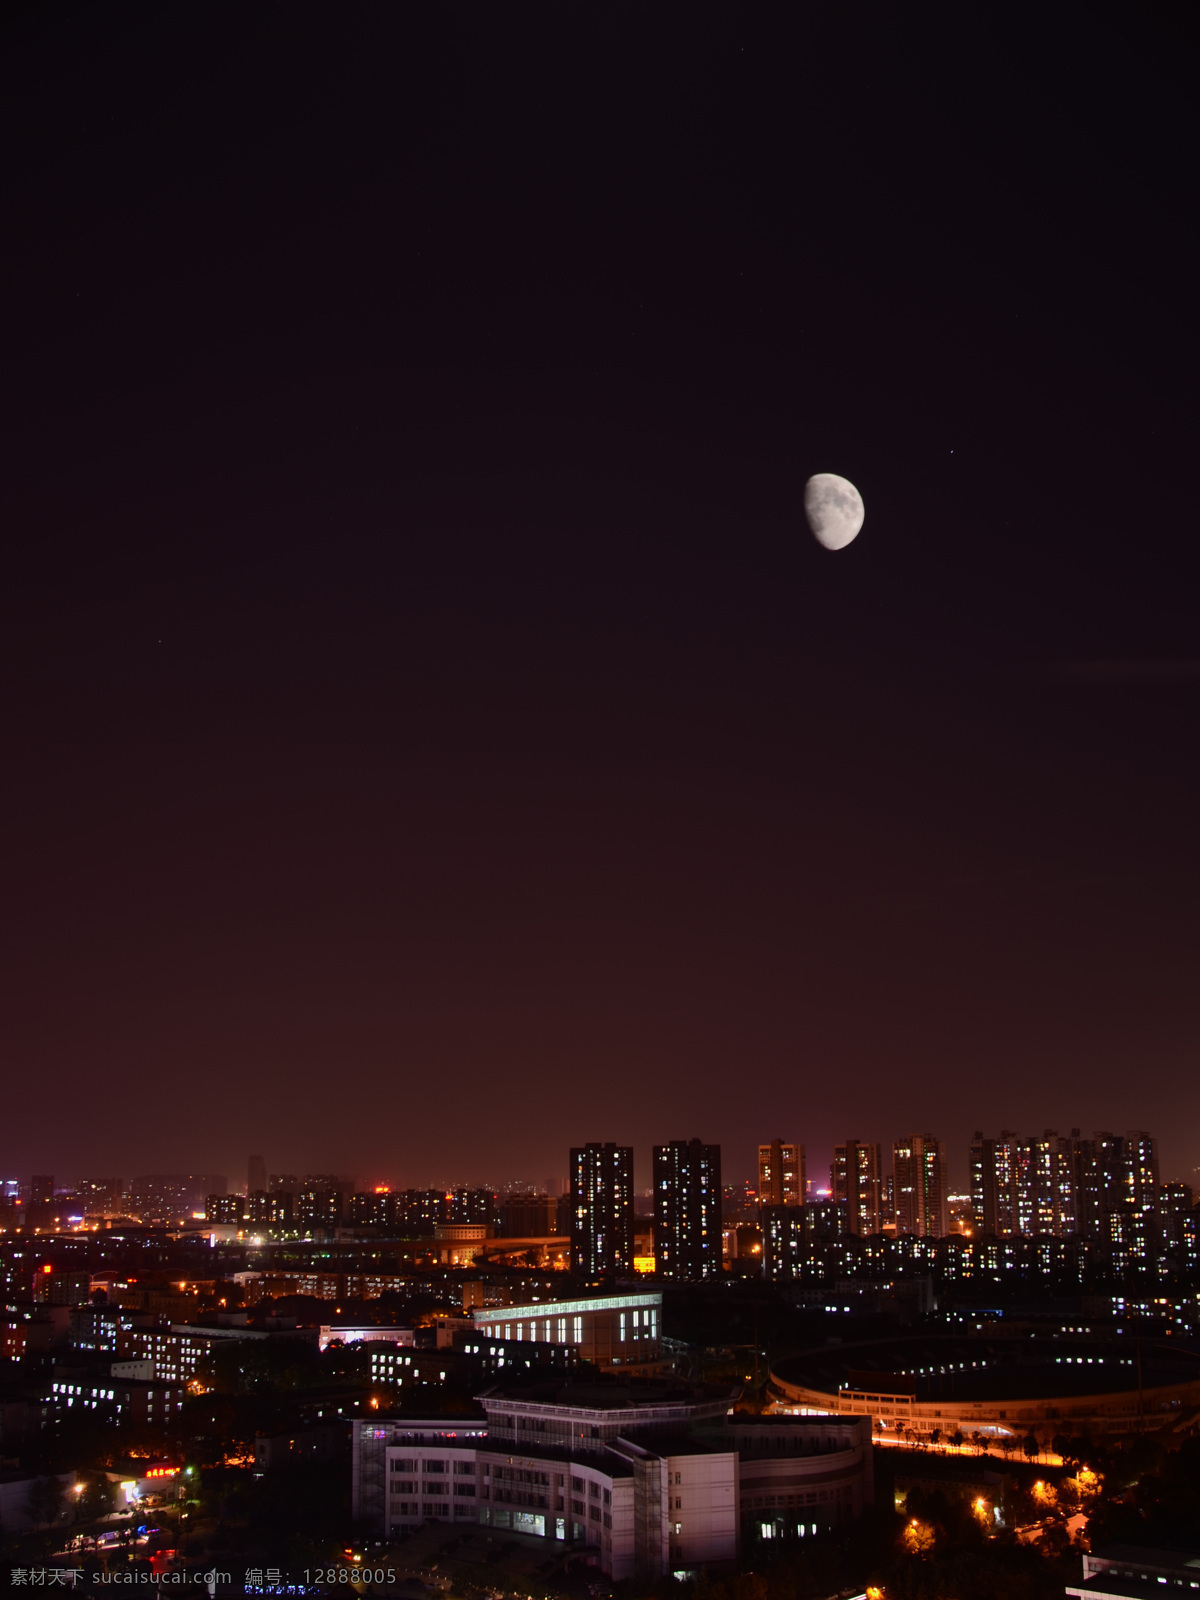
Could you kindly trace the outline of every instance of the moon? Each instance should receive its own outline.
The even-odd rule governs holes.
[[[859,491],[849,480],[833,473],[818,473],[809,478],[804,489],[804,511],[810,528],[817,541],[828,550],[839,550],[850,544],[862,528],[865,516],[865,507]]]

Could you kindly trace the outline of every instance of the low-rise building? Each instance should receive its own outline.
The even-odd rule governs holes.
[[[180,1411],[186,1391],[182,1386],[143,1377],[120,1376],[110,1370],[88,1371],[56,1369],[52,1384],[52,1395],[58,1402],[60,1413],[81,1410],[95,1412],[118,1426],[167,1423]],[[125,1363],[113,1363],[113,1368],[122,1369]]]
[[[472,1328],[455,1334],[453,1345],[455,1352],[472,1359],[472,1364],[481,1376],[495,1375],[504,1378],[526,1372],[547,1373],[557,1371],[565,1375],[578,1369],[583,1360],[577,1348],[571,1345],[528,1340],[522,1341],[487,1338]]]
[[[1078,1600],[1148,1600],[1174,1588],[1191,1591],[1200,1586],[1200,1549],[1160,1549],[1148,1547],[1113,1545],[1083,1555],[1083,1581],[1066,1585],[1065,1594]]]
[[[645,1380],[629,1384],[602,1382],[490,1391],[481,1396],[478,1415],[425,1420],[379,1417],[355,1423],[353,1441],[353,1511],[390,1538],[428,1522],[472,1524],[595,1552],[599,1568],[610,1578],[642,1577],[736,1560],[744,1540],[801,1538],[860,1518],[872,1501],[873,1485],[869,1418],[760,1419],[730,1413],[730,1395]]]
[[[415,1344],[415,1329],[411,1327],[365,1326],[354,1324],[342,1324],[335,1323],[319,1326],[319,1348],[323,1351],[333,1343],[349,1344],[379,1342],[395,1345],[411,1347]]]
[[[347,1444],[347,1426],[331,1423],[297,1427],[269,1435],[255,1435],[254,1471],[258,1476],[290,1462],[334,1459]]]
[[[495,1228],[490,1222],[439,1222],[434,1229],[434,1253],[442,1264],[457,1267],[469,1267],[474,1263],[486,1241],[494,1236]]]
[[[118,1352],[122,1333],[130,1326],[131,1317],[118,1306],[90,1304],[71,1307],[69,1314],[69,1341],[72,1347],[79,1350],[114,1354]]]
[[[120,1342],[120,1355],[126,1360],[151,1362],[155,1380],[185,1386],[195,1378],[198,1367],[211,1351],[211,1340],[189,1330],[185,1324],[179,1327],[135,1326],[123,1331]]]
[[[86,1305],[90,1300],[92,1289],[90,1273],[85,1271],[70,1271],[53,1268],[50,1264],[44,1264],[32,1274],[32,1298],[36,1303],[72,1306]]]
[[[449,1377],[478,1382],[492,1376],[506,1379],[525,1374],[567,1374],[579,1368],[580,1357],[574,1347],[533,1341],[494,1340],[467,1329],[455,1335],[452,1348],[421,1349],[377,1342],[370,1349],[370,1383],[375,1390],[429,1383],[445,1383]]]
[[[47,1352],[54,1347],[70,1344],[70,1311],[68,1307],[25,1303],[8,1305],[0,1321],[0,1354],[4,1359],[20,1361],[28,1354]]]
[[[654,1375],[667,1371],[672,1363],[663,1354],[660,1332],[662,1293],[655,1291],[473,1310],[475,1330],[492,1339],[557,1343],[575,1346],[581,1357],[603,1370],[617,1369],[628,1375]]]

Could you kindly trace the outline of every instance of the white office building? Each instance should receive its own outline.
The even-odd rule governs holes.
[[[479,1417],[438,1419],[378,1418],[354,1423],[353,1502],[355,1518],[371,1519],[386,1537],[432,1522],[480,1526],[596,1553],[601,1570],[611,1578],[644,1577],[736,1560],[746,1539],[801,1539],[859,1518],[872,1501],[870,1419],[841,1417],[765,1418],[731,1413],[729,1396],[716,1397],[644,1380],[634,1384],[565,1384],[556,1392],[493,1392],[481,1396]]]

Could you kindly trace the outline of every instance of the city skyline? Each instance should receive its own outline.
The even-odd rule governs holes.
[[[546,1189],[555,1184],[568,1185],[570,1139],[556,1163],[550,1150],[502,1172],[493,1164],[468,1167],[464,1164],[383,1159],[366,1166],[332,1159],[317,1140],[307,1147],[313,1158],[301,1159],[293,1152],[291,1159],[265,1160],[269,1172],[322,1172],[343,1169],[365,1189],[381,1183],[399,1187],[478,1187]],[[232,1191],[246,1188],[246,1155],[236,1152],[228,1160],[137,1161],[89,1160],[69,1166],[19,1157],[0,1163],[0,1178],[27,1179],[34,1171],[50,1171],[62,1185],[116,1172],[127,1180],[144,1173],[206,1171],[223,1173]],[[1102,1131],[1120,1134],[1149,1125],[1157,1138],[1164,1181],[1195,1182],[1200,1175],[1200,1149],[1193,1149],[1191,1136],[1153,1125],[1148,1117],[1121,1122],[1114,1118],[1087,1127],[1071,1116],[1056,1123],[1035,1114],[1025,1119],[990,1116],[982,1119],[995,1133],[1011,1125],[1024,1138],[1038,1136],[1045,1128],[1062,1135],[1080,1127],[1086,1136]],[[946,1133],[943,1125],[924,1120],[946,1149],[949,1193],[967,1194],[970,1187],[970,1147],[981,1118],[967,1119],[961,1137]],[[726,1182],[757,1182],[759,1145],[771,1136],[770,1128],[761,1128],[744,1140],[717,1139],[725,1154]],[[642,1196],[653,1190],[653,1149],[661,1135],[693,1136],[696,1128],[670,1124],[641,1140],[614,1135],[633,1149],[635,1191]],[[835,1133],[826,1144],[806,1137],[799,1140],[805,1150],[808,1190],[829,1189],[835,1149],[845,1136]],[[892,1147],[899,1138],[908,1137],[906,1121],[872,1134],[862,1118],[856,1123],[863,1143],[879,1144],[883,1152],[881,1172],[892,1170]]]
[[[928,1131],[879,1141],[855,1139],[834,1146],[828,1164],[809,1158],[805,1141],[759,1141],[755,1160],[743,1169],[730,1164],[720,1141],[713,1143],[725,1193],[747,1189],[762,1204],[799,1204],[820,1196],[852,1202],[847,1188],[845,1150],[855,1148],[872,1189],[865,1210],[875,1216],[886,1210],[906,1220],[900,1231],[926,1233],[925,1211],[945,1221],[947,1198],[974,1200],[978,1214],[999,1215],[993,1174],[991,1199],[986,1206],[980,1197],[982,1151],[994,1166],[997,1151],[1008,1151],[1007,1182],[1016,1183],[1017,1150],[1068,1150],[1149,1141],[1154,1150],[1154,1184],[1194,1184],[1200,1168],[1180,1172],[1163,1164],[1159,1134],[1145,1129],[1083,1129],[1077,1126],[1066,1129],[974,1131],[963,1153]],[[328,1162],[310,1169],[302,1163],[281,1164],[278,1173],[258,1154],[242,1162],[242,1175],[226,1173],[195,1181],[220,1183],[219,1193],[248,1195],[256,1189],[251,1177],[261,1177],[260,1191],[313,1186],[363,1194],[408,1190],[443,1192],[489,1189],[498,1194],[543,1194],[569,1201],[575,1173],[579,1184],[615,1181],[599,1178],[601,1154],[619,1161],[618,1188],[642,1201],[655,1197],[658,1154],[668,1146],[653,1144],[647,1160],[639,1164],[635,1146],[601,1141],[568,1150],[563,1174],[444,1174],[429,1178],[418,1170],[335,1174]],[[99,1192],[115,1185],[126,1195],[140,1181],[156,1182],[159,1175],[103,1176],[95,1164],[79,1175],[0,1171],[0,1199],[12,1200],[21,1191],[30,1201],[47,1202],[56,1194],[78,1192],[81,1186]],[[772,1178],[778,1149],[785,1151],[788,1176]],[[913,1190],[906,1201],[901,1185],[906,1182]],[[924,1162],[930,1163],[923,1179],[918,1177]],[[924,1201],[915,1191],[924,1183]],[[1008,1205],[1015,1216],[1015,1196]],[[895,1181],[895,1192],[884,1192]]]

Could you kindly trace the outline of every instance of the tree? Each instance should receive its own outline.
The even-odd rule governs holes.
[[[77,1499],[77,1512],[80,1520],[89,1521],[106,1513],[113,1509],[113,1487],[102,1474],[86,1479],[82,1490]]]
[[[186,1400],[175,1426],[176,1448],[190,1461],[209,1466],[220,1465],[228,1456],[247,1456],[253,1454],[255,1434],[260,1430],[260,1407],[252,1396],[210,1393]]]
[[[927,1556],[934,1551],[936,1540],[935,1530],[931,1524],[921,1519],[913,1517],[909,1521],[902,1531],[902,1545],[908,1553],[919,1556]]]
[[[27,1496],[27,1511],[31,1523],[38,1528],[49,1526],[59,1521],[64,1512],[65,1490],[61,1480],[54,1475],[34,1480],[31,1484]]]

